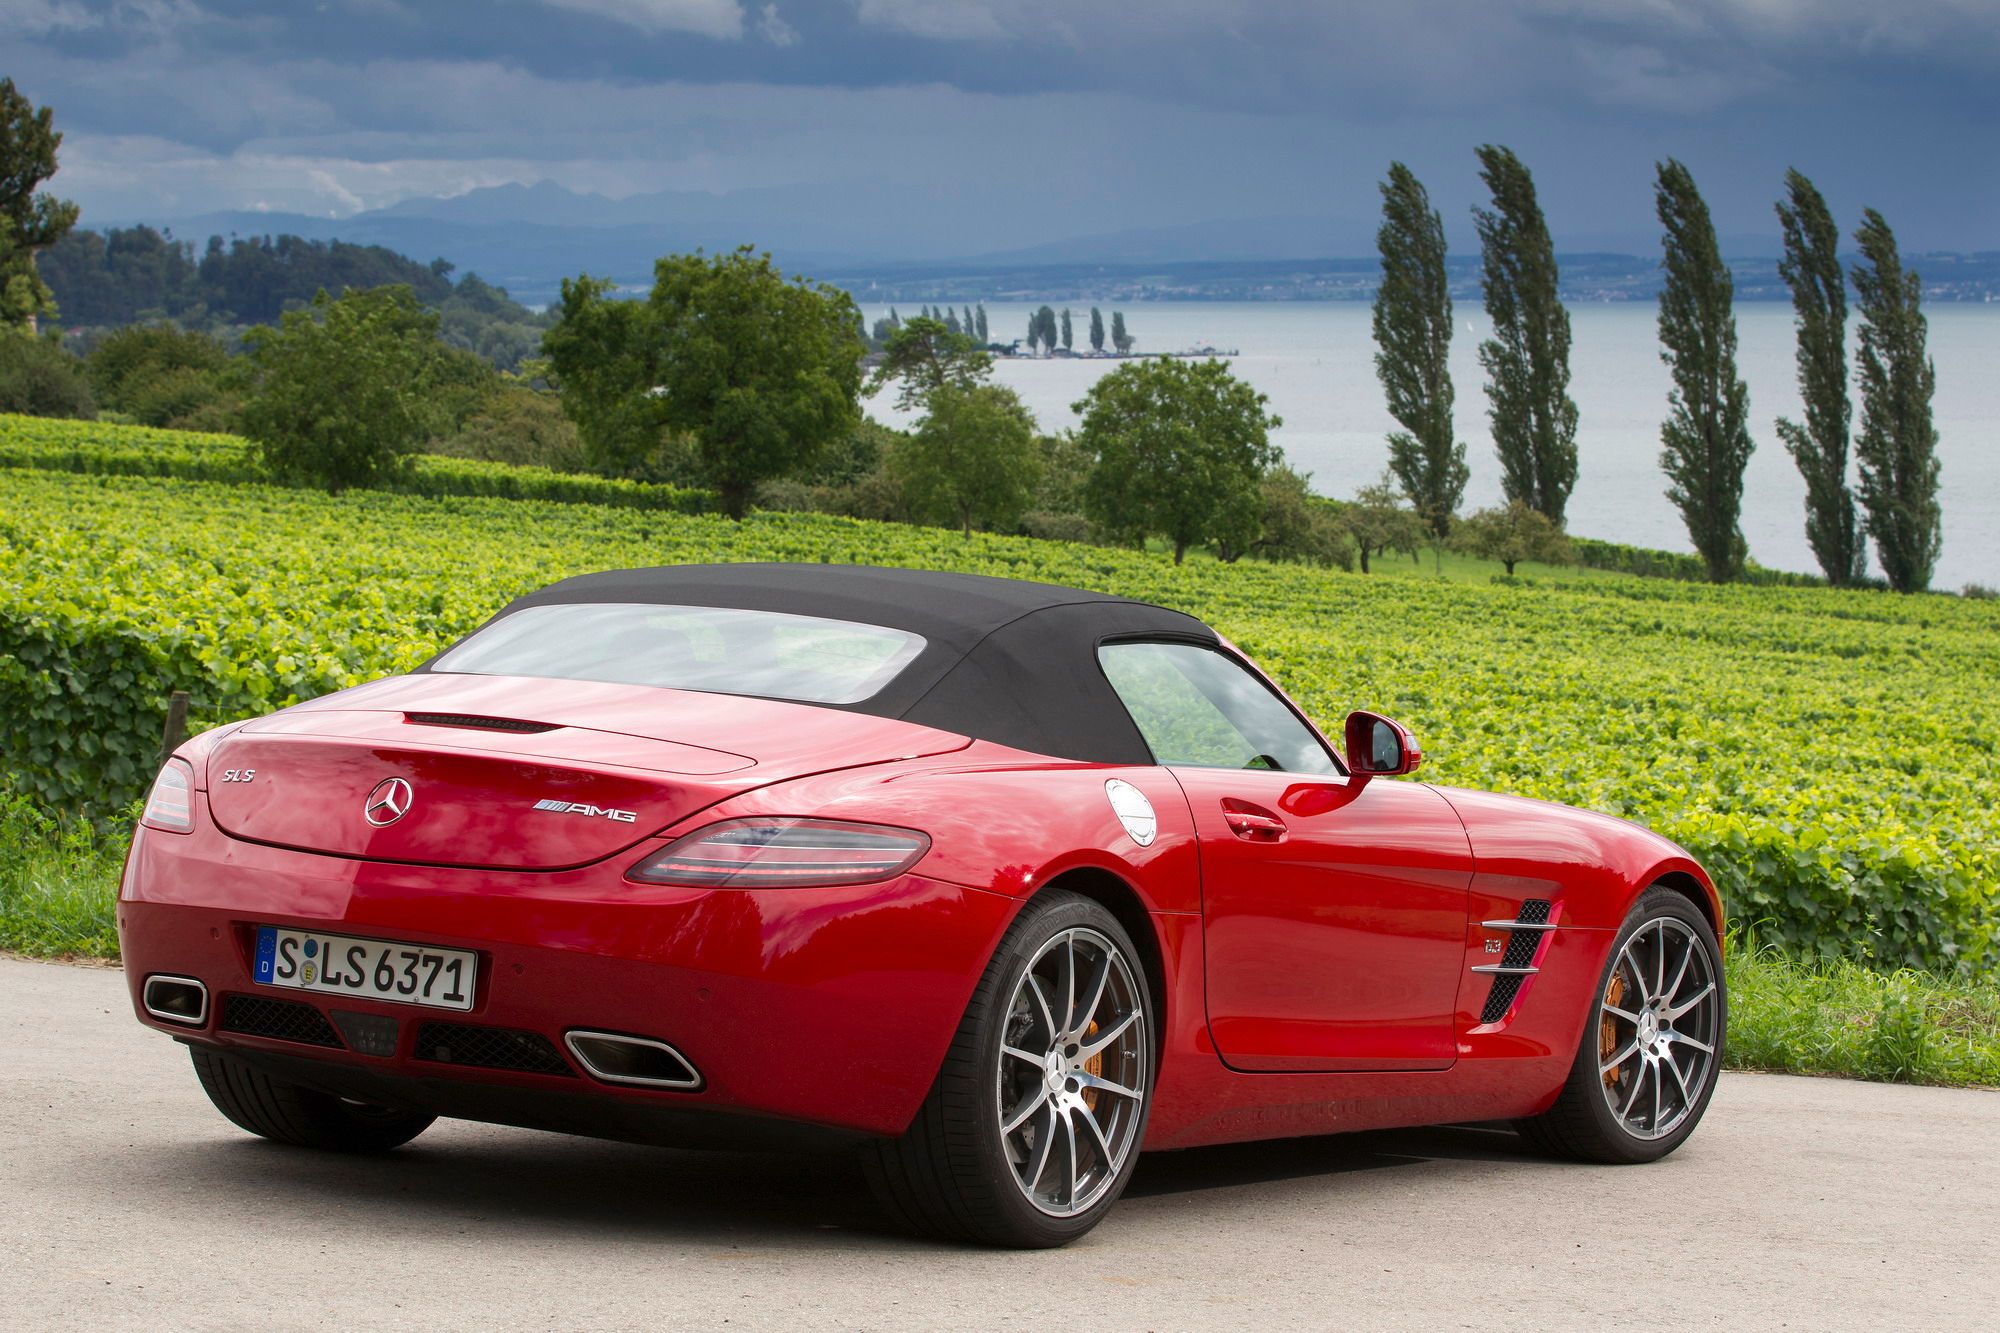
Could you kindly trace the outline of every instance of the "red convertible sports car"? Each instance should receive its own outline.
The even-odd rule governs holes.
[[[243,1129],[288,1144],[352,1151],[393,1149],[444,1116],[675,1145],[857,1145],[889,1210],[912,1228],[995,1244],[1060,1245],[1102,1220],[1145,1150],[1436,1122],[1508,1120],[1549,1151],[1604,1162],[1661,1158],[1691,1134],[1715,1087],[1725,1024],[1716,890],[1686,852],[1630,823],[1545,803],[1399,781],[1422,757],[1402,726],[1356,711],[1335,746],[1233,645],[1189,615],[1113,596],[994,578],[837,566],[719,565],[589,574],[524,597],[418,670],[208,732],[184,744],[159,773],[129,856],[117,916],[138,1017],[185,1044],[207,1095]]]

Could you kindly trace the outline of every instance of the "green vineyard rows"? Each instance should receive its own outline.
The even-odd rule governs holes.
[[[1178,570],[1157,554],[793,514],[754,514],[746,521],[590,504],[364,492],[333,496],[261,485],[16,467],[0,470],[0,766],[17,786],[58,809],[104,812],[131,800],[148,782],[167,692],[188,689],[199,725],[257,713],[417,664],[517,594],[570,574],[611,567],[725,560],[827,561],[922,566],[1082,585],[1165,603],[1208,619],[1271,669],[1324,726],[1361,706],[1408,721],[1425,747],[1429,780],[1561,800],[1638,820],[1679,841],[1710,866],[1736,919],[1758,923],[1763,940],[1892,965],[1989,968],[2000,850],[2000,605],[1952,598],[1778,587],[1721,587],[1631,578],[1462,584],[1195,558]],[[87,450],[91,431],[114,453],[133,444],[125,429],[59,423]]]

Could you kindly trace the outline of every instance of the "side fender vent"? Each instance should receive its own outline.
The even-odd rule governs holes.
[[[1552,903],[1548,900],[1530,899],[1521,903],[1513,920],[1482,922],[1487,929],[1508,930],[1507,943],[1500,964],[1473,969],[1493,975],[1493,984],[1480,1016],[1481,1025],[1496,1023],[1508,1016],[1524,982],[1538,970],[1534,965],[1543,934],[1555,928],[1551,921]]]

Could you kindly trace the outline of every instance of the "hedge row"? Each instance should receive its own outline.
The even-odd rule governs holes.
[[[0,414],[0,466],[110,476],[149,476],[227,483],[269,483],[248,442],[239,437]],[[707,491],[555,471],[545,468],[435,455],[417,455],[402,473],[373,489],[425,497],[474,496],[595,504],[689,514],[708,512],[714,499]]]
[[[1652,578],[1664,578],[1690,582],[1708,582],[1707,565],[1698,556],[1631,546],[1603,540],[1571,536],[1568,541],[1577,563],[1584,567]],[[1738,582],[1752,586],[1825,587],[1825,580],[1814,575],[1774,570],[1749,562],[1738,577]]]

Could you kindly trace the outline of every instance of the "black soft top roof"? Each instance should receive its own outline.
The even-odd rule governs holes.
[[[495,619],[532,606],[567,603],[642,603],[730,607],[823,617],[892,627],[924,636],[926,648],[873,697],[844,707],[853,711],[897,718],[1060,758],[1123,764],[1151,763],[1152,754],[1098,665],[1097,646],[1110,638],[1169,638],[1215,645],[1219,636],[1194,616],[1112,595],[1019,580],[973,575],[847,565],[744,563],[672,566],[604,572],[567,579],[511,602]]]

